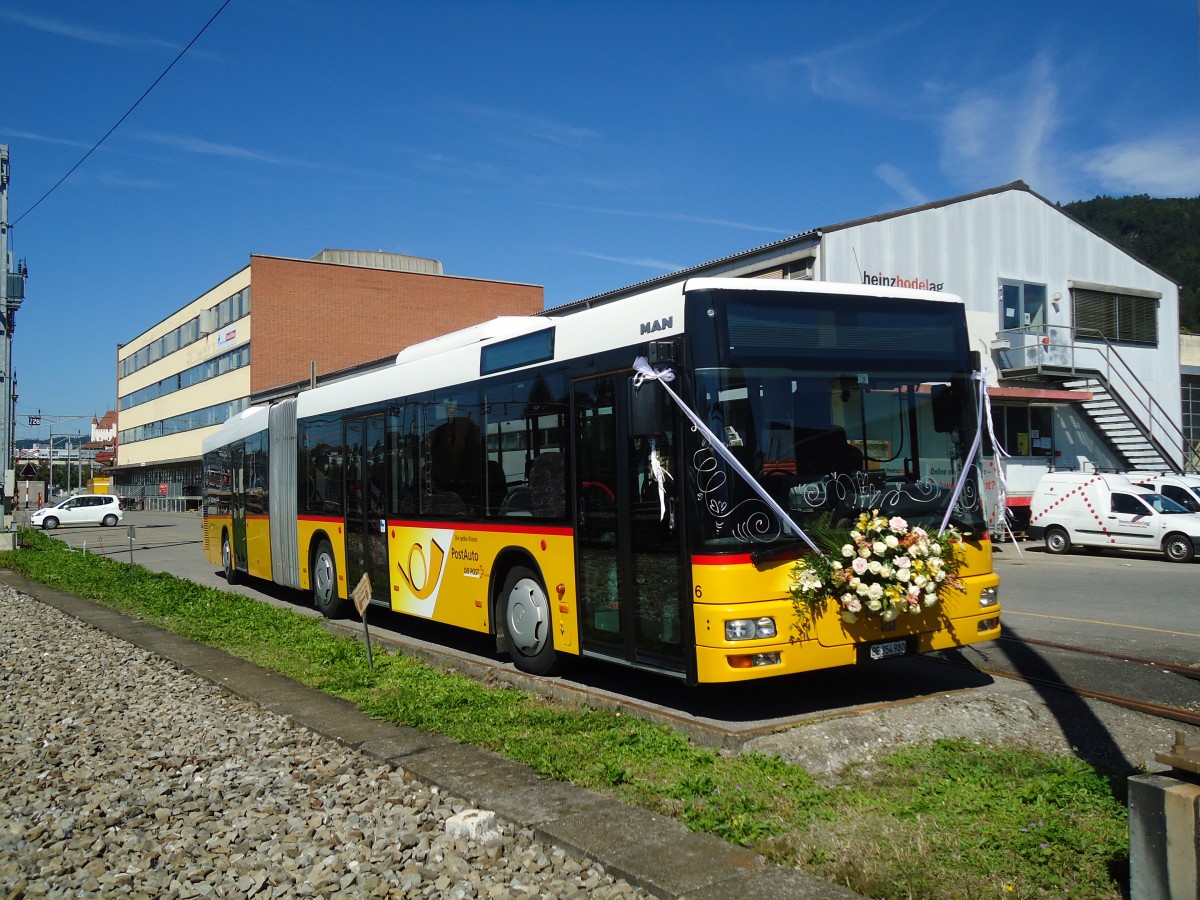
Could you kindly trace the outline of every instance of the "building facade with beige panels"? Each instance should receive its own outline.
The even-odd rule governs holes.
[[[406,346],[501,315],[529,315],[543,310],[543,289],[539,286],[444,275],[438,261],[394,254],[328,250],[309,260],[252,255],[249,264],[117,349],[118,436],[114,483],[117,493],[173,508],[187,506],[200,489],[200,442],[230,416],[264,399],[293,394],[308,383],[315,368],[319,380],[395,354]]]

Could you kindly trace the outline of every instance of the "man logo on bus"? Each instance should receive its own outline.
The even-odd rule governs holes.
[[[425,600],[429,598],[437,584],[442,568],[445,552],[435,539],[431,539],[430,560],[426,560],[424,551],[419,542],[413,543],[408,555],[408,572],[398,560],[397,567],[408,589],[417,600]],[[415,585],[418,578],[422,582],[419,588]]]
[[[665,317],[653,321],[641,324],[640,329],[640,334],[644,335],[669,329],[673,327],[673,317]]]

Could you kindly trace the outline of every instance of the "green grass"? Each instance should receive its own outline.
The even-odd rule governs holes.
[[[105,557],[72,552],[38,532],[21,532],[28,547],[0,555],[0,564],[36,581],[112,606],[179,634],[225,650],[328,693],[351,700],[373,716],[495,750],[552,778],[610,792],[631,803],[679,818],[690,827],[757,850],[779,865],[794,865],[873,897],[1119,897],[1128,863],[1126,810],[1116,798],[1124,788],[1076,759],[955,741],[906,748],[863,770],[853,770],[833,788],[820,784],[802,769],[762,754],[725,755],[693,744],[680,733],[618,712],[566,706],[513,688],[488,686],[376,647],[373,671],[360,641],[328,632],[319,620]]]

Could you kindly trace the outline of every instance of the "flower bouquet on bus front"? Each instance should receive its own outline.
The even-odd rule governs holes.
[[[827,532],[817,537],[825,552],[808,554],[797,562],[792,573],[791,594],[798,616],[810,611],[816,615],[830,599],[838,603],[843,621],[853,624],[860,615],[875,616],[889,622],[906,613],[917,613],[936,604],[942,589],[948,586],[962,588],[957,574],[962,562],[954,550],[954,544],[962,539],[961,533],[950,527],[940,534],[932,534],[898,516],[884,517],[876,510],[859,514],[855,528],[847,532]]]

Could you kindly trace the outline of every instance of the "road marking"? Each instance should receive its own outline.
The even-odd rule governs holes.
[[[1094,620],[1079,618],[1020,612],[1004,608],[1001,614],[1002,618],[1013,615],[1033,617],[1068,622],[1075,622],[1100,625],[1133,630],[1139,630],[1176,636],[1183,636],[1200,638],[1200,633],[1186,632],[1117,623],[1099,620]]]

